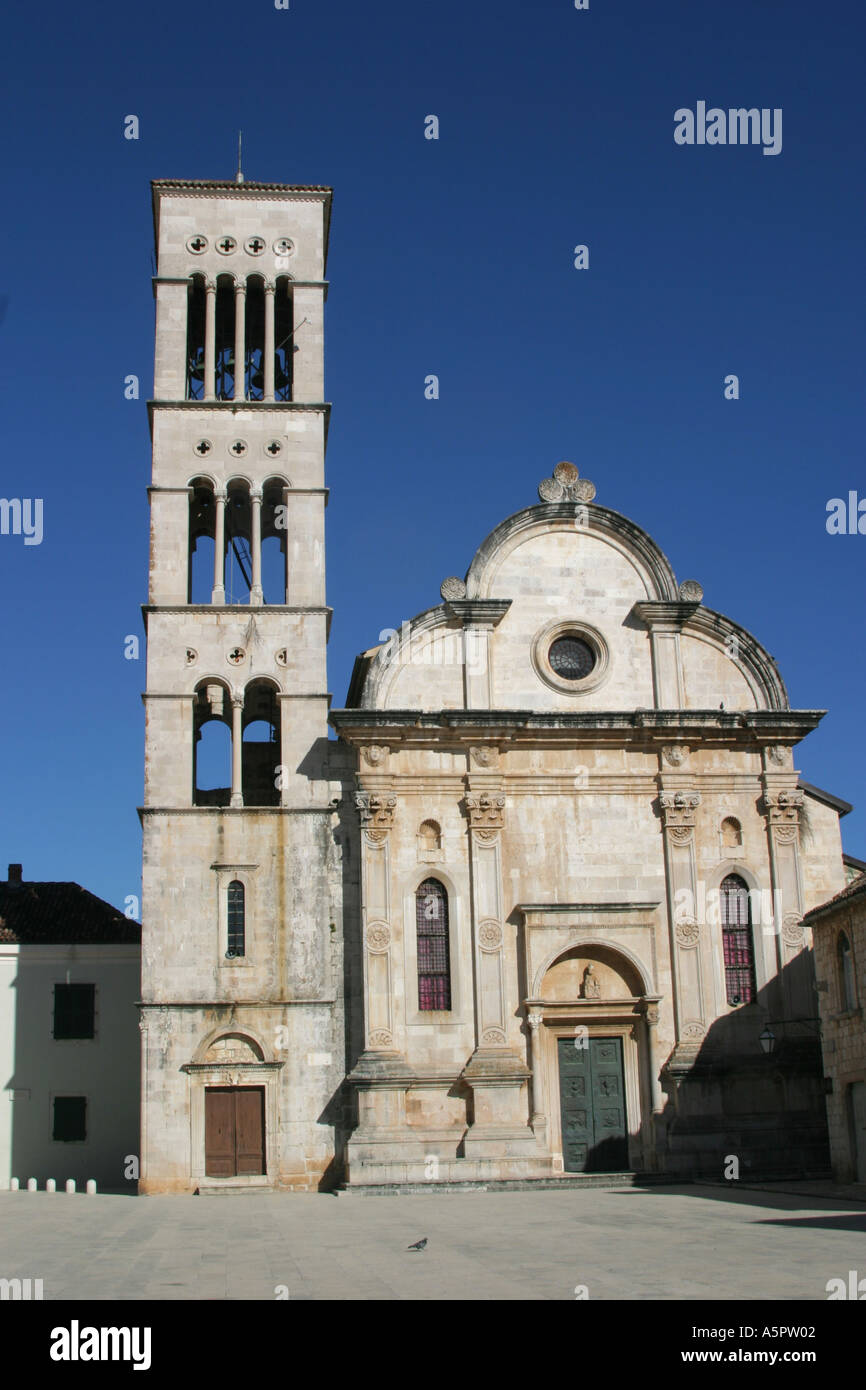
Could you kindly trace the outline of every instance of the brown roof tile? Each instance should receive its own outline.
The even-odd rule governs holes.
[[[141,939],[141,927],[109,904],[74,882],[24,882],[16,886],[0,880],[0,943],[16,943],[37,945],[60,944],[138,944]]]

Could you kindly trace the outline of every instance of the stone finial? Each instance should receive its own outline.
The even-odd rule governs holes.
[[[465,582],[456,576],[451,576],[444,579],[440,587],[440,593],[442,598],[446,601],[464,599],[467,592]]]
[[[592,501],[596,493],[595,485],[589,479],[580,479],[577,467],[572,462],[560,461],[554,469],[552,477],[544,479],[539,485],[538,494],[541,501],[550,503],[565,502],[573,502],[586,503]]]
[[[699,582],[695,580],[685,580],[679,586],[679,597],[684,602],[701,602],[703,598],[703,589]]]

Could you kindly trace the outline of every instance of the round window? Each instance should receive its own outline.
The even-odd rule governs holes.
[[[596,665],[596,654],[588,643],[577,636],[566,634],[556,639],[549,648],[548,659],[552,670],[562,679],[575,681],[582,680],[590,674]]]

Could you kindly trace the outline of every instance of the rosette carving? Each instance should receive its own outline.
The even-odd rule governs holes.
[[[384,952],[390,944],[391,938],[390,928],[385,924],[377,923],[368,927],[366,934],[366,942],[369,949],[374,952]]]
[[[482,949],[491,950],[496,950],[502,945],[502,931],[500,925],[494,921],[487,921],[482,923],[479,929],[479,941]]]

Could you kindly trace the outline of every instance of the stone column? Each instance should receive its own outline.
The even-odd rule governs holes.
[[[680,635],[685,624],[700,606],[703,591],[695,581],[686,581],[680,588],[678,600],[642,600],[635,603],[632,612],[646,624],[650,634],[655,706],[661,709],[681,709],[685,705],[680,647]]]
[[[276,528],[282,532],[281,538],[283,547],[283,601],[287,606],[290,602],[289,589],[290,555],[290,538],[288,525],[291,487],[286,486],[281,489],[282,520],[283,524],[281,528],[277,519]]]
[[[508,1160],[538,1157],[536,1138],[527,1123],[527,1104],[523,1089],[531,1074],[507,1036],[512,1011],[507,1006],[501,871],[501,835],[505,798],[500,774],[493,770],[485,775],[474,771],[467,778],[465,806],[469,822],[472,930],[474,961],[476,1048],[461,1075],[472,1088],[474,1120],[463,1141],[466,1158],[493,1160],[498,1166],[495,1171],[508,1171]],[[471,761],[489,767],[499,759],[497,749],[472,749]]]
[[[396,795],[361,790],[354,795],[362,830],[362,925],[364,948],[364,1000],[365,1050],[395,1052],[391,953],[392,939],[390,893],[390,837],[397,800]]]
[[[530,1095],[531,1127],[537,1138],[546,1148],[546,1116],[544,1112],[544,1092],[542,1070],[543,1065],[540,1030],[543,1023],[543,1014],[530,1011],[527,1015],[527,1022],[530,1030],[529,1063],[532,1074],[530,1080]]]
[[[214,581],[213,579],[212,604],[225,604],[225,510],[227,495],[224,490],[218,490],[214,492],[215,520]]]
[[[206,286],[205,358],[204,375],[204,399],[210,401],[215,400],[215,318],[217,288],[215,282],[207,281]]]
[[[263,593],[261,581],[261,516],[263,496],[261,488],[252,488],[250,493],[251,509],[251,560],[252,570],[251,575],[250,604],[260,606],[263,602]]]
[[[230,805],[234,807],[243,806],[242,783],[242,740],[243,732],[242,719],[244,703],[244,697],[235,695],[232,699],[232,781]]]
[[[647,1045],[647,1055],[653,1112],[660,1115],[665,1107],[665,1099],[659,1077],[660,1066],[658,1051],[658,1032],[659,1014],[658,999],[645,1000],[645,1013]]]
[[[701,925],[697,919],[697,888],[694,837],[695,813],[701,798],[695,790],[660,791],[659,800],[662,816],[667,886],[674,1013],[677,1043],[698,1047],[706,1030],[701,952]]]
[[[270,283],[265,283],[265,322],[264,345],[264,401],[274,401],[275,349],[275,286]]]
[[[764,774],[763,809],[767,825],[773,900],[773,924],[776,963],[781,981],[785,1010],[790,1015],[809,1018],[818,1013],[811,988],[811,972],[803,959],[796,963],[805,943],[802,921],[803,907],[799,853],[799,822],[805,794],[795,787],[774,786],[772,775]],[[758,923],[753,924],[753,934],[757,954]]]
[[[234,390],[233,394],[236,401],[245,399],[245,315],[246,283],[242,281],[235,284],[235,329],[234,352]]]

